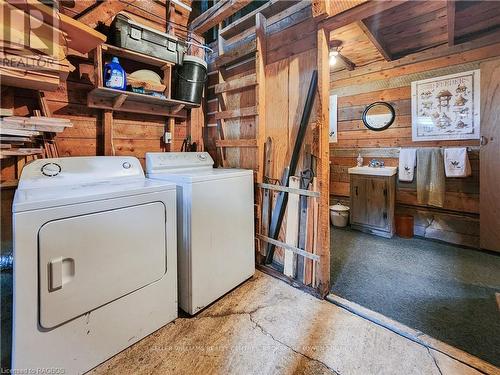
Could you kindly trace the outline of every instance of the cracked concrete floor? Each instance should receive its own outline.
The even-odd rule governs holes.
[[[345,375],[364,374],[427,374],[481,374],[478,371],[439,352],[409,340],[326,301],[322,301],[258,271],[254,277],[211,306],[192,318],[180,318],[122,352],[93,370],[92,374],[313,374],[338,374]]]

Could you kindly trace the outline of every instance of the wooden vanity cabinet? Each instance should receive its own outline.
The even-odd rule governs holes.
[[[394,231],[394,217],[396,176],[379,176],[355,174],[350,174],[351,228],[365,232],[389,238],[393,237]]]

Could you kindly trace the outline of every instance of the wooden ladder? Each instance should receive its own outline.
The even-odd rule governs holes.
[[[218,84],[213,87],[218,100],[218,111],[215,115],[218,138],[215,145],[220,152],[222,166],[228,166],[226,158],[226,148],[256,148],[256,182],[263,183],[263,169],[265,134],[265,81],[266,47],[266,18],[258,12],[255,16],[256,32],[256,38],[237,47],[226,53],[224,51],[226,41],[220,34],[218,38],[219,55],[215,63],[218,70]],[[224,135],[226,128],[225,123],[227,119],[243,118],[246,117],[255,117],[256,123],[256,136],[252,139],[225,139]],[[227,98],[226,93],[247,88],[255,86],[255,106],[246,107],[230,110],[226,108]],[[236,79],[225,81],[222,70],[229,66],[244,62],[255,55],[255,72]],[[220,31],[223,25],[218,25]]]

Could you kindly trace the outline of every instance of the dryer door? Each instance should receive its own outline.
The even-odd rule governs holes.
[[[44,224],[39,231],[39,281],[40,325],[45,328],[51,328],[88,312],[158,280],[166,273],[166,233],[165,224],[166,216],[164,203],[159,202],[151,203],[57,220]]]

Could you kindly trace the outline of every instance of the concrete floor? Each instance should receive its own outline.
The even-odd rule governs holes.
[[[345,375],[366,374],[434,374],[439,375],[482,374],[473,368],[440,352],[405,338],[328,302],[317,299],[274,278],[258,272],[253,278],[193,318],[180,318],[129,348],[93,370],[92,374],[286,374],[340,374]]]

